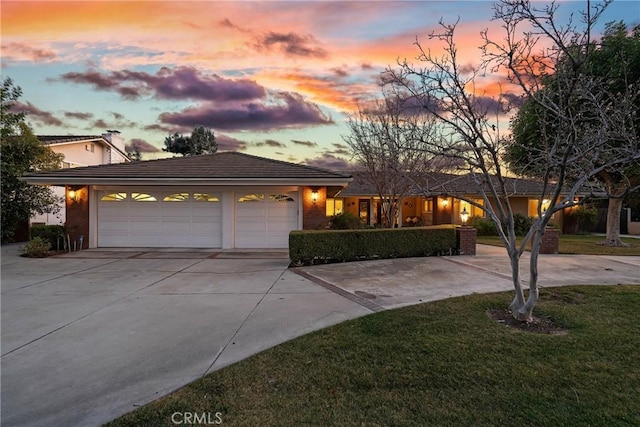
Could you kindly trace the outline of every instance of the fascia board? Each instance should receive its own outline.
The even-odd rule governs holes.
[[[89,178],[67,177],[50,177],[28,176],[19,179],[30,184],[57,185],[151,185],[161,186],[194,185],[232,186],[271,185],[277,186],[288,185],[301,186],[299,185],[314,186],[347,185],[353,178],[338,178],[334,179],[322,178],[310,178],[302,179],[280,178],[254,179],[256,178],[238,179],[212,179],[192,178],[170,179],[148,178]]]

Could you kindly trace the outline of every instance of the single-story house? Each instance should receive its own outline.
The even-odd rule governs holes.
[[[470,199],[483,206],[484,203],[476,185],[469,175],[460,175],[440,173],[429,173],[423,176],[414,177],[416,183],[404,198],[397,201],[400,207],[396,221],[396,227],[403,227],[421,225],[462,224],[461,212],[466,211],[469,217],[486,217],[483,210],[460,198]],[[380,223],[382,216],[380,198],[375,187],[366,177],[364,172],[352,171],[353,181],[333,198],[327,199],[327,216],[344,212],[348,212],[357,216],[365,223],[374,226]],[[510,202],[515,213],[531,217],[537,216],[538,204],[550,203],[541,196],[541,185],[534,180],[507,178],[506,182],[510,192]],[[567,215],[570,208],[554,214],[551,221],[562,229],[570,225]]]
[[[156,247],[233,248],[288,248],[288,235],[291,230],[324,228],[326,224],[326,198],[334,196],[351,182],[351,175],[308,166],[279,161],[235,152],[222,152],[217,154],[73,168],[27,174],[23,178],[27,183],[64,186],[66,195],[66,230],[74,240],[83,239],[83,248],[114,247]]]

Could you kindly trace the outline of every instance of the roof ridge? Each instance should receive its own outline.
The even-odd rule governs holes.
[[[324,172],[328,172],[343,177],[349,176],[350,174],[341,173],[327,169],[308,165],[299,163],[295,163],[281,160],[264,157],[246,153],[242,153],[234,151],[226,152],[223,153],[236,154],[254,158],[263,160],[267,160],[274,163],[290,165],[294,165],[300,167],[306,168],[317,171]]]

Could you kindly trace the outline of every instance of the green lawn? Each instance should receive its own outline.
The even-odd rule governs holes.
[[[633,255],[637,256],[640,255],[640,239],[630,238],[622,238],[622,241],[631,245],[631,247],[617,248],[599,245],[596,243],[604,241],[604,236],[580,235],[560,235],[559,249],[559,253],[564,254],[604,255],[615,255],[626,256]],[[477,243],[499,246],[503,244],[497,236],[477,236]]]
[[[223,426],[456,426],[479,425],[564,426],[574,425],[609,426],[640,425],[640,323],[638,317],[640,286],[584,286],[544,289],[536,312],[569,330],[566,335],[544,335],[510,329],[486,316],[487,308],[504,308],[510,301],[513,293],[468,296],[377,313],[310,334],[283,344],[212,374],[113,422],[108,426],[172,426],[171,414],[182,412],[219,414]]]

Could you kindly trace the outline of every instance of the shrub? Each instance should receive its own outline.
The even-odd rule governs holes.
[[[497,236],[498,234],[496,226],[491,220],[484,218],[475,216],[470,219],[469,224],[470,225],[477,230],[477,236]],[[521,236],[526,235],[534,221],[534,218],[515,213],[513,218],[514,220],[514,227],[516,235]]]
[[[597,209],[594,207],[581,205],[576,209],[572,209],[569,213],[570,218],[575,218],[577,227],[576,232],[591,232],[595,227],[597,223]]]
[[[40,238],[48,242],[49,242],[51,248],[56,248],[57,251],[63,249],[63,239],[59,239],[59,237],[63,237],[65,232],[64,227],[60,225],[33,225],[30,230],[30,235],[31,239]]]
[[[495,225],[491,220],[476,216],[473,216],[469,221],[469,225],[476,229],[478,236],[497,236],[498,234],[497,229]]]
[[[36,257],[40,258],[42,257],[46,257],[51,247],[49,242],[39,237],[35,237],[28,242],[22,249],[23,254],[28,257]]]
[[[515,232],[517,236],[523,236],[527,234],[534,222],[534,218],[515,213],[517,214],[513,214]]]
[[[449,225],[444,226],[419,227],[392,229],[331,230],[319,231],[308,230],[302,231],[292,231],[289,236],[289,253],[291,261],[296,265],[309,265],[332,262],[344,262],[361,260],[440,255],[454,253],[456,249],[456,227]]]
[[[363,228],[363,224],[359,217],[351,213],[347,212],[344,212],[331,217],[329,223],[329,228],[333,230],[337,230],[358,229]]]

